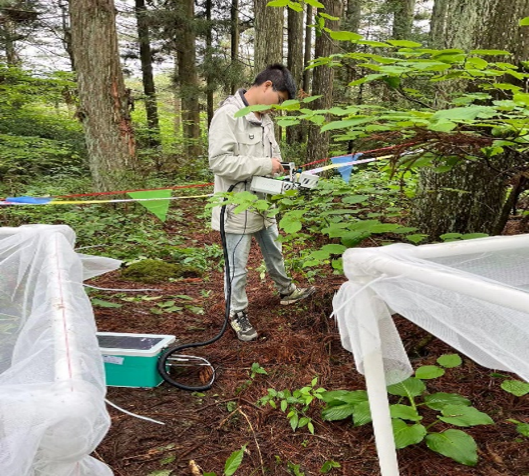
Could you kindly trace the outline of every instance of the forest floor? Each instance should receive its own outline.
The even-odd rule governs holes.
[[[214,472],[220,476],[231,453],[246,445],[243,461],[236,474],[241,476],[276,475],[318,475],[327,460],[340,464],[327,474],[350,476],[372,476],[380,474],[372,426],[354,427],[350,419],[334,422],[322,421],[320,401],[313,401],[308,412],[314,423],[314,435],[305,427],[293,431],[284,412],[257,403],[270,389],[292,391],[309,385],[314,377],[318,378],[317,386],[330,390],[348,390],[365,389],[364,377],[356,371],[352,354],[343,349],[335,320],[331,317],[333,296],[345,279],[329,270],[316,279],[317,292],[307,300],[291,306],[281,306],[271,282],[260,277],[261,256],[256,245],[252,250],[249,265],[248,295],[250,300],[249,315],[260,336],[256,341],[245,343],[238,341],[230,327],[220,340],[204,349],[204,355],[216,367],[217,375],[213,388],[201,393],[182,391],[166,383],[151,389],[109,387],[107,399],[128,411],[163,422],[163,426],[133,417],[110,407],[111,428],[93,455],[108,464],[116,476],[191,476]],[[464,466],[429,450],[423,442],[398,451],[401,476],[453,475],[464,476],[529,476],[529,443],[522,440],[509,418],[528,422],[529,399],[516,397],[500,389],[501,379],[463,356],[463,365],[428,383],[429,391],[454,392],[469,398],[474,406],[490,415],[497,424],[464,429],[477,441],[479,461],[475,467]],[[163,334],[175,335],[180,343],[208,340],[219,332],[224,316],[223,278],[217,263],[212,263],[214,269],[202,279],[191,278],[153,285],[124,281],[119,270],[94,279],[91,284],[107,288],[156,288],[160,290],[134,294],[167,300],[184,295],[193,298],[192,304],[203,309],[202,315],[187,311],[157,314],[150,312],[154,301],[143,299],[121,301],[109,292],[106,300],[123,304],[120,308],[94,307],[99,331]],[[418,353],[413,351],[429,336],[425,331],[397,315],[395,321],[414,367],[433,364],[440,355],[455,351],[434,337]],[[185,209],[185,230],[178,224],[166,223],[167,233],[185,234],[192,246],[220,244],[218,233],[204,230],[204,223],[197,221],[193,205]],[[250,374],[253,363],[258,363],[268,374]],[[293,275],[300,285],[308,284],[299,276]]]

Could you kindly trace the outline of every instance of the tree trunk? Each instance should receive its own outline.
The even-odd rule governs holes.
[[[186,20],[181,23],[181,36],[176,45],[177,49],[178,66],[180,83],[180,90],[182,101],[182,114],[184,138],[187,142],[187,153],[189,158],[195,158],[201,154],[200,137],[200,124],[199,103],[198,99],[200,94],[196,64],[196,55],[195,34],[193,29],[194,17],[194,0],[185,0],[182,5],[183,13]]]
[[[491,234],[500,233],[508,217],[507,213],[502,213],[508,193],[508,176],[500,173],[513,165],[514,157],[505,154],[495,157],[491,168],[483,161],[470,162],[453,168],[450,172],[438,174],[426,169],[421,171],[412,219],[413,223],[423,232],[436,239],[442,234],[449,232],[467,233],[472,232],[481,232]],[[435,0],[431,31],[432,44],[443,48],[482,49],[506,49],[514,53],[514,58],[527,58],[528,32],[517,26],[518,19],[529,16],[529,0],[513,0],[507,3],[501,0]],[[446,97],[451,93],[445,89],[443,92]]]
[[[152,56],[150,42],[149,28],[146,16],[146,11],[145,0],[135,0],[135,7],[140,53],[141,66],[144,92],[145,96],[145,104],[148,128],[149,132],[149,147],[156,147],[160,146],[160,136],[156,95],[152,64]]]
[[[70,8],[72,39],[72,45],[77,71],[77,80],[80,104],[78,114],[84,128],[90,167],[95,188],[99,191],[118,190],[131,184],[134,171],[137,167],[134,135],[129,112],[129,97],[125,90],[119,57],[115,18],[115,8],[113,0],[70,0]]]
[[[287,66],[291,73],[296,83],[296,89],[298,92],[302,89],[303,83],[303,54],[303,35],[304,31],[303,18],[302,14],[291,9],[288,9],[288,51]],[[286,127],[286,136],[288,144],[302,143],[303,138],[302,129],[301,125]]]
[[[332,105],[334,69],[326,66],[314,68],[313,79],[312,95],[320,95],[322,97],[312,103],[314,109],[329,109]],[[307,150],[307,156],[308,162],[326,158],[328,155],[330,132],[321,132],[319,126],[309,126]],[[335,47],[335,43],[324,30],[321,35],[317,37],[315,47],[315,57],[327,57],[334,53]],[[335,17],[341,17],[341,4],[339,0],[323,0],[326,14]],[[333,30],[337,30],[339,26],[339,21],[326,21],[327,27]]]
[[[212,79],[211,69],[212,65],[212,61],[213,45],[211,25],[212,15],[212,0],[206,0],[206,18],[208,25],[206,33],[206,40],[205,61],[207,65],[206,72],[206,92],[207,114],[207,128],[209,131],[209,127],[214,114],[214,105],[213,101],[215,85],[214,81]]]
[[[239,48],[239,37],[240,33],[239,20],[238,14],[239,14],[239,0],[232,0],[230,14],[230,32],[231,62],[233,66],[238,62]],[[231,84],[231,94],[235,94],[237,90],[238,86],[237,81],[233,80]]]
[[[391,0],[390,3],[394,14],[392,30],[392,39],[410,39],[412,31],[415,5],[415,0]]]
[[[64,48],[70,60],[71,65],[71,69],[75,72],[75,62],[72,49],[71,30],[69,19],[69,4],[68,0],[59,0],[59,7],[61,11],[62,23],[63,34],[62,41]]]
[[[302,88],[304,92],[308,94],[311,89],[311,84],[312,70],[306,69],[312,59],[312,27],[309,26],[313,24],[313,9],[311,5],[307,4],[306,9],[306,17],[305,22],[306,26],[305,31],[304,62],[303,86]]]
[[[284,7],[266,7],[269,0],[254,0],[254,7],[255,21],[254,25],[255,37],[254,73],[257,74],[263,70],[269,65],[275,63],[282,63],[283,59],[283,31]]]

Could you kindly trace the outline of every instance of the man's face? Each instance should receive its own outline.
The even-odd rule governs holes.
[[[261,92],[260,97],[259,104],[270,105],[278,104],[279,105],[284,101],[288,99],[288,93],[285,91],[278,91],[274,89],[274,85],[271,81],[267,81],[261,85]]]

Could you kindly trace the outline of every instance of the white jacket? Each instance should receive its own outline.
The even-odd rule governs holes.
[[[209,166],[215,175],[214,186],[214,192],[227,191],[230,186],[238,183],[233,192],[249,190],[251,180],[254,175],[263,176],[272,175],[272,156],[281,159],[279,147],[275,139],[273,122],[268,114],[263,114],[259,120],[253,111],[242,117],[234,118],[235,113],[246,106],[241,96],[245,91],[240,89],[236,94],[227,98],[221,105],[214,115],[209,130]],[[237,214],[233,212],[234,206],[227,206],[225,214],[225,229],[226,233],[247,234],[256,232],[275,224],[275,219],[263,213],[246,211]],[[214,207],[212,215],[212,228],[220,231],[220,213],[221,207]]]

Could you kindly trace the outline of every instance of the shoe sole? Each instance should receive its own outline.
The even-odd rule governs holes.
[[[310,292],[302,297],[299,298],[294,300],[281,300],[280,303],[282,305],[288,305],[293,304],[307,298],[308,297],[315,293],[316,289],[314,287]]]
[[[254,340],[258,337],[258,336],[257,332],[255,335],[249,336],[239,336],[237,333],[236,335],[238,339],[239,340],[244,342],[248,342]]]

